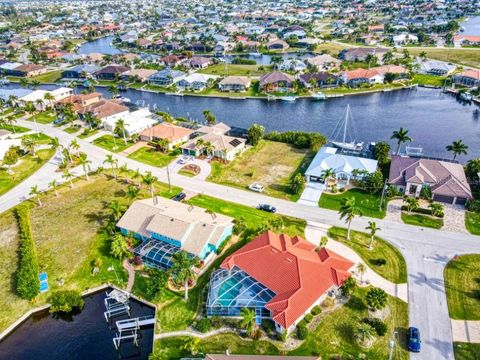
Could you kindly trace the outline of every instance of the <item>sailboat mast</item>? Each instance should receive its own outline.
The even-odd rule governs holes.
[[[343,134],[343,142],[345,145],[346,141],[346,134],[348,122],[349,111],[350,111],[349,105],[348,103],[347,107],[345,119],[344,129]]]

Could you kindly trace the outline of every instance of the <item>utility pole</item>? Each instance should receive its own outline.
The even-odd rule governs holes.
[[[385,180],[384,186],[383,186],[381,198],[379,206],[379,211],[381,211],[383,202],[384,200],[385,191],[387,188],[387,181],[389,180]]]
[[[393,352],[396,343],[395,342],[395,336],[399,333],[396,331],[394,331],[390,340],[389,341],[389,360],[392,360]]]
[[[167,176],[169,188],[169,192],[171,192],[171,182],[170,178],[169,165],[167,165],[166,168],[167,172]]]

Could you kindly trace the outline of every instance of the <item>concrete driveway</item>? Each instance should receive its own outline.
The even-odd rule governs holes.
[[[183,155],[181,155],[169,164],[169,170],[171,174],[177,174],[180,169],[187,165],[197,165],[200,169],[200,173],[193,177],[194,178],[200,180],[205,181],[211,172],[211,167],[210,163],[206,160],[199,159],[193,158],[183,165],[179,162]]]
[[[310,206],[317,207],[318,207],[318,202],[325,188],[325,184],[317,183],[307,182],[304,190],[299,200],[298,199],[298,203]]]

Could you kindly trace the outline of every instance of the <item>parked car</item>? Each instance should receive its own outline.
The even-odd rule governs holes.
[[[248,186],[249,189],[256,192],[260,192],[260,193],[264,191],[264,186],[261,184],[257,183],[253,183]]]
[[[276,212],[276,208],[268,204],[260,204],[258,207],[258,209],[264,211],[272,213],[274,213]]]
[[[186,198],[186,194],[184,192],[180,192],[180,193],[173,197],[172,200],[177,201],[181,201],[185,199]]]
[[[185,164],[192,159],[191,158],[190,156],[183,156],[178,162],[181,164]]]
[[[421,346],[420,333],[417,327],[411,327],[409,328],[408,337],[408,349],[412,352],[420,352]]]

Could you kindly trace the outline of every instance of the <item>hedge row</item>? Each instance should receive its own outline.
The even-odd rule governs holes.
[[[323,135],[318,133],[308,132],[294,131],[278,132],[274,131],[265,135],[264,139],[273,141],[286,143],[291,144],[298,148],[305,149],[312,148],[316,151],[327,143],[327,138]]]
[[[19,295],[22,299],[33,300],[38,294],[40,285],[38,276],[39,270],[35,244],[32,237],[30,218],[30,212],[28,208],[24,206],[19,206],[15,212],[18,224],[20,236],[19,257],[19,262],[16,277],[16,288]]]
[[[415,213],[428,215],[433,216],[432,210],[425,208],[419,208],[411,210],[411,212]],[[404,211],[408,212],[408,207],[404,205],[401,208],[402,211]],[[439,216],[435,216],[441,218],[442,218],[445,216],[443,215]]]

